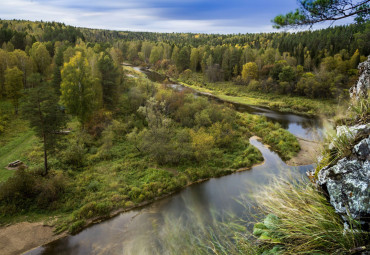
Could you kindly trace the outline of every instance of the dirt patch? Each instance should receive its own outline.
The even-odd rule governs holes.
[[[315,163],[317,158],[320,154],[320,145],[318,142],[305,140],[300,138],[297,138],[301,148],[300,152],[294,157],[286,162],[286,164],[290,166],[294,166],[307,165]]]
[[[13,255],[20,254],[33,248],[48,243],[61,237],[65,235],[64,233],[57,235],[54,234],[54,227],[44,225],[42,222],[32,223],[26,222],[22,222],[9,226],[0,228],[0,250],[2,255]]]

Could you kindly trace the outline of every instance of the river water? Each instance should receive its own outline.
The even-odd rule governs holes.
[[[247,210],[238,200],[242,194],[252,194],[262,186],[267,184],[274,176],[293,174],[302,174],[313,167],[312,165],[295,167],[287,166],[276,153],[271,151],[256,139],[252,138],[250,142],[260,150],[265,160],[264,164],[256,166],[249,170],[218,178],[214,178],[202,183],[192,185],[173,195],[144,207],[120,214],[108,220],[90,227],[75,235],[68,236],[33,250],[25,254],[32,255],[57,255],[112,254],[153,254],[154,247],[161,247],[162,238],[170,238],[165,234],[172,229],[178,229],[185,232],[190,225],[201,226],[210,224],[214,218],[220,218],[226,214],[233,214],[252,221],[250,211],[253,211],[253,199],[247,197],[243,199],[244,206],[250,204]],[[301,116],[276,112],[265,108],[236,105],[235,108],[239,111],[244,111],[260,115],[265,115],[269,120],[277,122],[294,134],[305,139],[313,139],[318,137],[317,131],[322,132],[323,128],[319,121]],[[152,78],[148,75],[151,80],[156,80]]]

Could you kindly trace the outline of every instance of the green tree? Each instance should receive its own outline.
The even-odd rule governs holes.
[[[75,56],[71,58],[69,62],[64,64],[64,66],[61,72],[62,77],[61,88],[61,100],[63,104],[67,107],[68,112],[78,117],[81,124],[83,128],[95,108],[97,100],[95,97],[94,88],[94,84],[96,81],[91,75],[91,70],[87,59],[83,56],[81,52],[77,52]]]
[[[0,49],[0,98],[3,97],[5,97],[6,93],[5,86],[5,71],[7,68],[7,63],[8,53],[2,49]]]
[[[18,67],[15,67],[11,68],[7,68],[5,72],[5,88],[7,96],[12,102],[13,105],[15,110],[15,113],[17,116],[18,112],[19,104],[19,100],[22,96],[23,82],[23,72],[18,69]]]
[[[200,59],[199,54],[199,50],[197,48],[193,48],[191,49],[190,60],[190,69],[194,72],[198,71],[198,68]]]
[[[162,59],[163,53],[163,48],[160,46],[154,46],[152,49],[150,56],[149,61],[151,64],[156,64],[158,61]]]
[[[30,55],[34,62],[35,62],[37,69],[37,71],[43,74],[44,76],[47,72],[47,69],[49,66],[51,62],[51,58],[49,52],[44,44],[39,42],[37,42],[33,44],[31,49],[30,51]]]
[[[23,83],[25,88],[27,88],[28,87],[27,82],[27,77],[32,73],[33,69],[32,61],[30,59],[24,51],[17,49],[12,53],[15,57],[17,60],[17,66],[23,73]]]
[[[53,75],[52,83],[54,88],[55,88],[56,93],[60,93],[61,75],[61,69],[63,65],[64,60],[63,57],[63,53],[65,49],[63,46],[60,46],[56,48],[56,52],[54,56]]]
[[[99,70],[101,73],[102,88],[103,96],[102,94],[103,101],[103,105],[108,109],[113,109],[118,99],[118,90],[119,74],[118,69],[114,64],[113,60],[110,55],[106,54],[105,54],[100,57],[100,58],[98,62],[98,66]]]
[[[183,47],[179,52],[177,59],[175,63],[178,70],[180,72],[184,71],[184,70],[189,68],[189,63],[190,65],[189,59],[190,61],[190,56],[189,52],[188,47]]]
[[[53,88],[47,85],[39,86],[36,89],[30,90],[26,97],[25,102],[22,106],[22,116],[29,121],[30,125],[35,131],[37,136],[42,140],[44,153],[44,174],[47,175],[48,171],[48,154],[54,152],[55,149],[61,136],[60,131],[66,126],[66,115],[63,113],[62,108],[58,103],[58,98]]]
[[[250,62],[243,65],[242,74],[242,78],[246,81],[250,81],[252,79],[257,79],[258,75],[258,69],[257,64],[253,62]]]
[[[350,67],[353,69],[357,69],[357,67],[360,62],[360,54],[358,48],[353,55],[350,60]]]
[[[282,68],[282,72],[279,75],[279,81],[287,82],[291,82],[295,81],[296,77],[296,72],[293,67],[289,66],[285,66]]]
[[[275,17],[272,21],[274,24],[273,28],[291,27],[308,25],[312,25],[318,23],[326,21],[334,21],[346,18],[353,16],[358,16],[354,19],[358,22],[362,22],[368,20],[370,17],[370,7],[367,0],[356,1],[348,0],[298,0],[299,8],[294,11],[288,13],[284,15],[279,15]]]

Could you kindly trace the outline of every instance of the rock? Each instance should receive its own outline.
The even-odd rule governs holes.
[[[338,214],[342,216],[345,221],[348,215],[349,216],[354,219],[362,221],[370,215],[370,145],[370,137],[363,139],[353,147],[353,154],[349,157],[339,160],[335,165],[321,169],[318,175],[318,184],[325,188],[329,194],[330,202],[333,206]]]
[[[368,94],[368,90],[370,89],[370,57],[369,55],[367,60],[359,64],[358,68],[359,70],[360,75],[357,84],[350,89],[350,96],[353,100],[357,100],[361,97],[363,97],[367,98]]]
[[[370,133],[370,124],[364,124],[360,125],[356,125],[348,127],[349,126],[339,126],[336,128],[337,136],[337,137],[346,136],[349,140],[353,140],[361,136],[362,136],[366,135]],[[329,148],[331,151],[335,146],[335,142],[336,138],[334,137],[332,142],[330,143]]]
[[[334,165],[327,166],[321,169],[318,174],[318,184],[328,192],[330,202],[333,206],[338,214],[347,222],[348,216],[360,222],[365,226],[369,226],[370,206],[370,123],[352,126],[337,126],[337,139],[342,139],[344,135],[350,143],[357,143],[352,147],[350,155],[337,161]],[[367,98],[370,87],[370,55],[367,60],[359,65],[360,76],[356,85],[350,89],[350,95],[353,101],[363,98]],[[334,149],[335,145],[340,146],[334,139],[329,146],[329,150]]]
[[[362,134],[368,134],[370,131],[370,124],[365,124],[361,125],[357,125],[348,127],[349,126],[338,126],[337,129],[337,136],[345,135],[350,138],[354,138]]]

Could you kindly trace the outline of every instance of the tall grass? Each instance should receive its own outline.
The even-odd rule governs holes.
[[[350,117],[358,123],[362,124],[366,124],[369,123],[370,119],[370,91],[368,91],[368,95],[367,98],[363,97],[359,99],[352,103],[349,109],[350,110],[349,113]]]
[[[198,220],[195,216],[191,221],[187,220],[188,224],[184,223],[182,219],[167,218],[164,229],[161,230],[160,244],[162,245],[156,247],[154,254],[202,255],[210,254],[219,255],[255,255],[263,253],[262,248],[253,242],[255,239],[246,228],[244,220],[231,218],[227,221],[218,221],[214,218],[212,222],[207,224]]]
[[[289,181],[281,179],[276,179],[271,185],[264,188],[256,197],[262,213],[275,215],[279,219],[276,223],[274,230],[278,232],[277,241],[284,246],[282,254],[349,254],[356,248],[360,246],[366,245],[369,240],[369,233],[353,230],[352,225],[349,230],[345,230],[342,219],[336,214],[334,209],[329,203],[323,193],[317,190],[315,186],[307,181]]]
[[[358,230],[358,225],[353,220],[349,229],[345,229],[342,219],[336,214],[334,209],[329,203],[323,193],[318,191],[314,184],[304,180],[289,178],[287,179],[274,179],[270,185],[264,187],[254,196],[259,210],[247,218],[252,218],[263,215],[267,216],[263,222],[254,224],[253,235],[249,230],[252,222],[246,222],[244,218],[228,217],[222,221],[213,216],[207,224],[201,221],[195,216],[190,220],[185,221],[181,219],[167,218],[163,228],[159,232],[159,245],[155,248],[153,254],[191,254],[200,255],[211,254],[224,255],[228,254],[233,255],[245,254],[250,255],[265,254],[353,254],[357,251],[365,250],[369,240],[369,233]],[[250,207],[245,206],[246,210]]]

